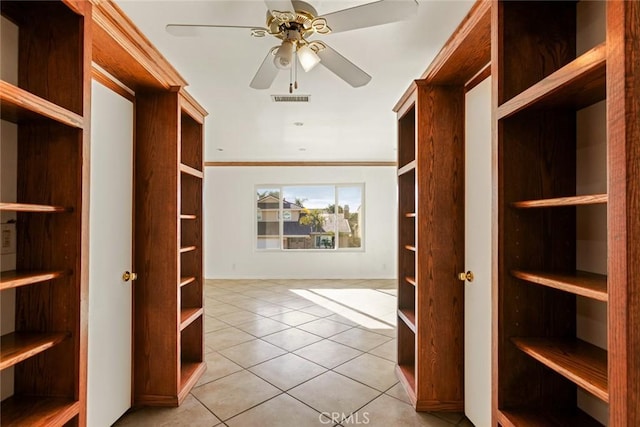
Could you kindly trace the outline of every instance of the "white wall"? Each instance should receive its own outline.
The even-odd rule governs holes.
[[[204,224],[205,234],[204,274],[206,278],[377,278],[391,279],[396,277],[397,203],[396,191],[397,179],[395,167],[268,167],[207,167],[205,173],[204,194],[205,220]],[[350,252],[322,251],[261,251],[256,249],[255,226],[256,219],[255,196],[255,186],[265,184],[344,184],[365,182],[364,251]]]

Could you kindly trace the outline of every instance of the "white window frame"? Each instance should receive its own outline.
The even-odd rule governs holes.
[[[263,252],[293,252],[302,253],[311,252],[334,253],[359,252],[365,252],[365,219],[366,215],[365,198],[365,191],[366,189],[364,181],[359,183],[333,183],[285,184],[255,184],[253,194],[253,203],[256,210],[254,225],[254,251]],[[339,247],[339,231],[336,231],[335,247],[332,249],[284,249],[284,223],[283,214],[284,188],[293,187],[334,187],[334,205],[337,212],[340,188],[361,187],[361,198],[359,223],[360,231],[360,247],[356,248],[343,248]],[[279,248],[258,248],[258,223],[257,214],[258,208],[255,197],[259,190],[266,190],[278,190],[280,195],[279,202],[279,209],[277,215],[279,226]]]

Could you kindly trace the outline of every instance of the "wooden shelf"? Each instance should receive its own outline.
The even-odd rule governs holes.
[[[181,310],[180,317],[180,330],[184,330],[187,327],[194,321],[203,314],[203,307],[197,308],[185,308]]]
[[[70,111],[14,85],[0,79],[0,102],[2,119],[17,123],[26,120],[48,118],[68,126],[81,129],[84,127],[84,121],[82,116]]]
[[[400,176],[413,171],[416,169],[416,164],[417,164],[416,160],[413,160],[398,169],[398,176]]]
[[[547,199],[531,200],[525,201],[513,202],[510,206],[517,208],[541,208],[552,207],[575,206],[583,205],[606,204],[608,201],[608,194],[596,194],[594,195],[587,195],[566,197]]]
[[[184,253],[196,250],[198,248],[195,246],[188,246],[184,247],[181,247],[179,251],[180,253]]]
[[[416,286],[416,281],[415,277],[407,276],[406,275],[405,280],[406,282],[414,286]]]
[[[415,390],[416,386],[415,366],[411,365],[398,365],[398,369],[399,373],[401,373],[407,384],[411,386],[411,388]]]
[[[184,164],[180,164],[180,172],[202,179],[204,175],[203,172],[194,168]]]
[[[416,252],[417,249],[416,248],[414,245],[404,245],[405,249],[410,250],[408,251]]]
[[[181,220],[193,220],[197,219],[197,217],[196,215],[188,214],[181,214],[180,217]]]
[[[53,213],[66,212],[70,212],[74,209],[58,206],[44,205],[34,204],[12,203],[0,203],[0,211],[28,212]]]
[[[515,114],[527,108],[534,107],[563,107],[568,106],[578,109],[592,104],[605,98],[606,94],[605,86],[606,70],[606,44],[602,43],[587,52],[498,107],[497,112],[498,119],[503,119]]]
[[[411,212],[409,213],[405,213],[404,217],[405,216],[407,218],[416,218],[416,214],[415,212]]]
[[[206,369],[206,364],[203,362],[192,362],[182,360],[180,366],[180,390],[187,390],[191,389],[195,382]]]
[[[398,317],[415,333],[416,333],[416,329],[415,312],[413,309],[404,308],[400,308],[399,310],[398,308]]]
[[[81,405],[79,401],[75,401],[59,398],[25,397],[21,397],[13,396],[3,401],[0,422],[4,426],[31,426],[29,427],[60,426],[65,425],[68,421],[79,414]]]
[[[607,284],[607,276],[587,272],[577,271],[573,275],[565,274],[558,274],[545,272],[513,270],[511,273],[514,277],[533,283],[553,288],[601,301],[608,301]]]
[[[182,287],[189,284],[190,283],[194,282],[196,279],[195,277],[191,276],[187,277],[181,277],[180,281],[179,286]]]
[[[589,343],[579,340],[569,340],[542,338],[511,338],[512,342],[521,350],[546,366],[564,376],[603,401],[608,402],[609,398],[607,375],[607,352]]]
[[[504,427],[524,427],[529,426],[534,427],[538,426],[559,427],[566,427],[570,426],[581,427],[603,427],[601,424],[581,410],[576,408],[572,410],[551,410],[544,408],[545,409],[527,410],[499,410],[497,416],[497,421]]]
[[[13,270],[0,273],[0,290],[2,290],[39,283],[59,278],[66,275],[66,271],[17,271]]]
[[[3,370],[38,354],[60,343],[70,335],[66,333],[40,333],[18,332],[14,332],[2,336],[0,347],[0,370]]]
[[[409,394],[413,391],[414,396],[409,395],[411,396],[415,402],[415,391],[416,386],[415,379],[415,366],[411,365],[396,365],[396,371],[401,382],[405,385],[405,389],[408,390]]]

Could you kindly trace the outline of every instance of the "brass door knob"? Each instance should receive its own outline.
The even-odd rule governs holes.
[[[126,282],[131,281],[133,281],[137,279],[137,275],[136,273],[132,273],[128,271],[125,271],[122,276],[122,280]]]
[[[466,281],[473,282],[474,276],[472,272],[470,271],[465,272],[462,272],[458,274],[458,279],[462,281]]]

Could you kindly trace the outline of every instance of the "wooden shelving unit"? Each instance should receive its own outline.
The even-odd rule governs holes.
[[[176,92],[155,91],[137,95],[136,192],[140,205],[146,208],[136,210],[136,233],[142,244],[137,244],[135,258],[140,278],[134,287],[135,317],[134,400],[136,404],[171,406],[179,405],[205,369],[203,337],[202,208],[203,150],[203,125],[206,112],[184,91]],[[162,170],[168,173],[148,173],[152,171]]]
[[[394,107],[398,120],[398,358],[397,374],[416,410],[443,411],[462,411],[464,407],[464,287],[457,279],[456,272],[464,270],[464,107],[465,86],[486,69],[490,59],[490,29],[491,3],[478,1],[420,79],[413,83]]]
[[[413,96],[408,106],[404,107],[402,113],[398,112],[398,228],[398,263],[399,267],[398,276],[398,375],[403,383],[415,405],[416,401],[415,364],[416,323],[415,319],[416,301],[416,216],[416,114],[415,105],[416,97]]]
[[[414,93],[397,109],[399,136],[398,154],[399,220],[398,325],[405,332],[399,333],[398,352],[399,366],[407,368],[413,363],[413,369],[397,369],[418,410],[462,410],[463,406],[463,288],[452,272],[462,268],[464,250],[460,251],[464,243],[463,233],[464,211],[454,194],[463,194],[462,182],[450,172],[462,168],[462,145],[463,122],[460,116],[464,93],[462,88],[429,85],[417,80],[414,86]],[[424,351],[424,347],[433,347],[432,351]]]
[[[638,271],[640,222],[637,218],[639,187],[629,183],[637,180],[640,127],[640,80],[637,67],[640,39],[628,36],[640,27],[640,7],[637,2],[606,2],[606,41],[578,52],[581,34],[578,24],[579,2],[524,2],[498,1],[492,19],[494,39],[492,66],[495,128],[494,157],[497,168],[494,201],[496,279],[494,285],[493,324],[494,424],[505,426],[572,426],[601,425],[577,397],[583,392],[608,409],[608,424],[630,426],[640,424],[640,393],[635,385],[640,377],[640,364],[637,357],[640,341],[637,325],[638,301],[629,298],[640,288],[629,268]],[[606,100],[606,117],[602,117],[606,127],[606,193],[579,194],[577,118],[580,110]],[[580,210],[595,205],[606,205],[606,221],[607,251],[600,263],[607,265],[608,275],[578,271],[578,229]],[[605,304],[607,310],[608,350],[581,340],[577,326],[578,297],[592,304]]]
[[[180,367],[183,396],[194,385],[206,366],[203,362],[204,347],[203,338],[204,329],[203,312],[203,235],[203,181],[204,177],[203,158],[203,126],[206,113],[188,94],[184,93],[180,100],[181,111],[180,116],[181,123],[180,166],[180,189],[181,198],[180,203],[182,219],[180,223],[180,237],[182,244],[192,245],[195,249],[187,253],[182,253],[180,260],[180,276],[194,279],[180,282],[180,299],[181,309],[185,316],[180,327]]]
[[[14,369],[13,395],[1,402],[1,425],[84,425],[86,421],[86,343],[87,243],[87,228],[88,128],[90,81],[91,39],[86,17],[91,17],[91,5],[86,2],[57,1],[45,2],[3,1],[0,5],[2,15],[18,27],[19,35],[17,50],[17,81],[0,80],[0,100],[2,119],[17,124],[17,200],[0,201],[0,211],[16,213],[16,270],[0,274],[0,291],[15,292],[15,330],[1,337],[0,370]]]

